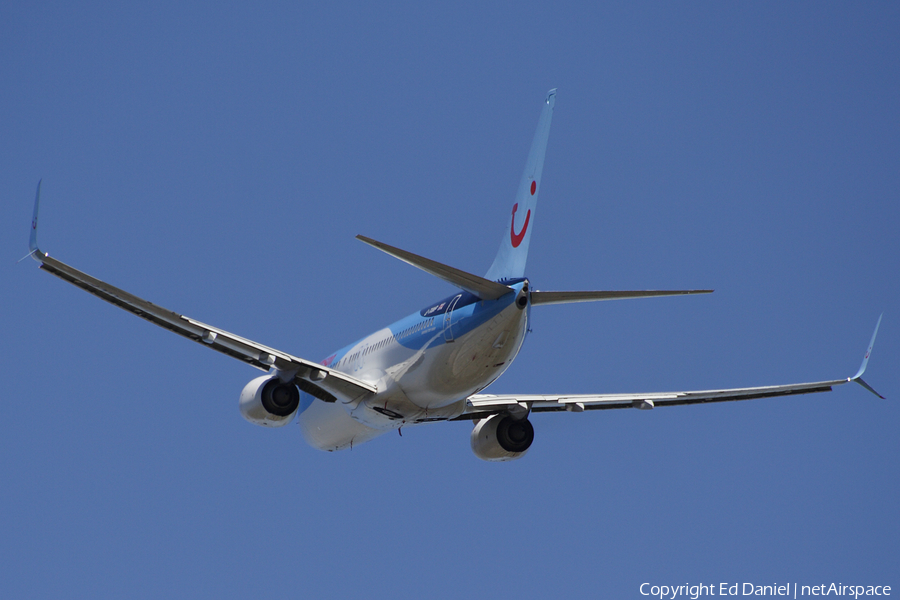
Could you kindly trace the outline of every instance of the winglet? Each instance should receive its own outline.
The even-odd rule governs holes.
[[[37,185],[33,215],[31,226],[29,245],[30,253],[18,261],[19,262],[30,256],[39,262],[44,263],[40,257],[43,253],[39,249],[37,243],[37,231],[39,212],[39,206],[42,178]]]
[[[546,99],[546,103],[550,105],[552,110],[555,103],[555,97],[557,92],[557,88],[554,88],[548,91]]]
[[[874,331],[865,355],[858,371],[854,376],[848,379],[848,381],[854,381],[880,398],[885,399],[885,398],[866,383],[861,377],[864,373],[866,369],[868,361],[871,355],[877,334],[883,316],[883,312],[879,317],[879,318]]]

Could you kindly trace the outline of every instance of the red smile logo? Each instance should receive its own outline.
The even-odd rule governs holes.
[[[517,234],[514,229],[515,217],[518,206],[517,202],[513,207],[510,233],[511,241],[513,248],[517,248],[523,240],[529,224],[531,211],[529,209],[526,214],[525,222],[521,231]]]
[[[510,233],[511,241],[513,248],[517,248],[523,240],[529,224],[531,211],[529,209],[526,214],[525,222],[520,233],[516,234],[514,228],[515,220],[515,216],[518,206],[517,202],[513,207]],[[530,194],[534,197],[536,190],[536,181],[533,180],[530,187]]]

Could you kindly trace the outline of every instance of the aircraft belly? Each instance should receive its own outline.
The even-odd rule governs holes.
[[[327,451],[332,451],[350,448],[355,444],[360,444],[383,434],[385,430],[369,427],[355,419],[338,403],[330,403],[314,400],[304,411],[299,414],[298,419],[302,434],[307,443],[317,449]]]
[[[396,429],[405,425],[456,417],[465,410],[465,399],[458,400],[454,403],[446,403],[441,407],[423,407],[411,402],[404,391],[397,383],[388,376],[378,382],[379,392],[364,399],[353,407],[348,406],[349,414],[355,419],[372,428],[383,430]]]

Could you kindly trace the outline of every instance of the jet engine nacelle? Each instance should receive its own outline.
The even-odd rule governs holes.
[[[471,435],[471,447],[477,457],[486,461],[507,461],[521,458],[532,444],[534,437],[534,428],[527,419],[515,419],[509,415],[497,414],[478,422],[473,429]]]
[[[286,425],[292,420],[298,409],[300,400],[300,393],[296,385],[292,382],[284,382],[274,375],[265,375],[250,381],[241,392],[239,404],[242,416],[248,421],[261,426],[272,427],[278,427]]]

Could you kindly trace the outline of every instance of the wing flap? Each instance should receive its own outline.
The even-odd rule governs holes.
[[[467,409],[460,419],[472,419],[509,410],[513,405],[526,406],[534,412],[573,411],[631,408],[648,408],[719,402],[737,401],[832,391],[833,386],[846,383],[852,379],[835,380],[784,385],[713,390],[632,394],[585,394],[563,395],[496,395],[482,394],[471,396],[467,401]]]
[[[674,406],[718,402],[736,401],[796,395],[832,391],[833,387],[851,382],[857,383],[880,398],[885,398],[860,378],[865,372],[883,315],[878,320],[861,366],[855,375],[846,379],[768,386],[711,390],[633,394],[586,394],[564,395],[501,395],[477,394],[467,398],[465,412],[454,420],[473,420],[504,412],[516,413],[565,411],[580,412],[591,410],[626,408],[651,409],[660,406]]]
[[[349,401],[377,391],[376,386],[318,364],[252,341],[161,307],[91,276],[43,253],[37,252],[33,255],[41,264],[42,269],[98,297],[159,326],[265,371],[274,368],[287,373],[293,372],[295,380],[304,391],[325,401],[334,401],[338,398]]]

